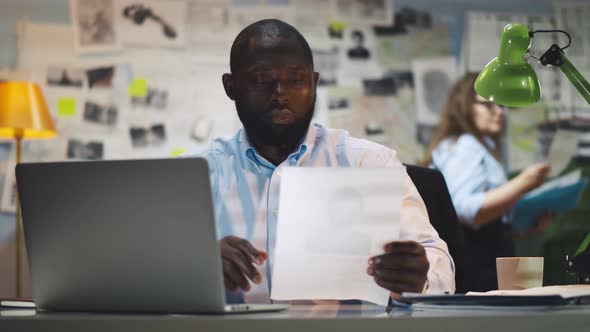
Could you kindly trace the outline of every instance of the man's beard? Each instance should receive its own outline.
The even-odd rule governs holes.
[[[272,122],[272,117],[269,112],[249,111],[247,108],[236,101],[236,107],[238,115],[249,137],[255,144],[275,146],[283,148],[293,148],[301,142],[308,129],[314,114],[315,98],[314,102],[308,112],[302,118],[296,118],[295,122],[289,125],[280,125]]]

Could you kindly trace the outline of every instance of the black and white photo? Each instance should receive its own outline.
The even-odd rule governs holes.
[[[74,29],[75,45],[76,50],[81,53],[102,52],[114,51],[120,49],[120,44],[118,39],[115,21],[115,13],[114,0],[70,0],[70,10]]]
[[[166,133],[164,124],[159,123],[149,126],[151,127],[145,127],[131,126],[129,131],[132,144],[133,148],[143,148],[152,146],[156,146],[160,145],[165,142],[166,138]]]
[[[83,118],[85,121],[97,124],[108,126],[113,126],[116,124],[118,116],[118,112],[117,108],[113,105],[102,105],[95,102],[90,101],[86,101],[84,105]]]
[[[355,60],[366,60],[370,58],[371,54],[370,50],[366,47],[365,42],[365,37],[363,32],[359,30],[354,30],[351,34],[351,38],[353,42],[353,46],[349,49],[347,53],[349,58]]]
[[[121,43],[127,45],[153,47],[184,47],[185,43],[185,30],[187,7],[186,1],[182,0],[154,1],[156,0],[116,0],[117,25],[119,29]]]
[[[386,78],[374,79],[363,79],[363,88],[365,96],[391,96],[396,94],[397,90],[394,80],[390,77],[384,77]]]
[[[85,142],[81,140],[75,139],[69,139],[67,143],[67,158],[72,159],[95,160],[100,160],[104,158],[104,143],[97,141],[91,141]]]
[[[335,2],[335,19],[349,24],[358,25],[387,25],[393,23],[393,1],[389,0],[339,0]]]
[[[153,88],[149,88],[145,97],[139,97],[131,96],[131,102],[132,106],[148,107],[153,109],[162,110],[167,107],[168,99],[168,91],[163,89]]]
[[[83,88],[83,81],[84,77],[83,70],[79,68],[74,68],[61,66],[49,65],[47,71],[47,77],[46,81],[48,86],[57,87],[64,87]]]
[[[115,74],[115,66],[105,66],[103,67],[99,67],[93,68],[86,70],[86,76],[88,81],[88,85],[89,89],[98,88],[111,88],[113,83],[113,79]]]
[[[329,111],[334,111],[345,110],[349,108],[349,100],[343,97],[330,97],[328,101],[328,107]]]

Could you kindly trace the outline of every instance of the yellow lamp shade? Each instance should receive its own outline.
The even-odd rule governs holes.
[[[19,82],[10,81],[6,82],[0,82],[0,137],[7,138],[38,139],[53,138],[56,134],[56,130],[50,113],[39,85],[28,82]]]

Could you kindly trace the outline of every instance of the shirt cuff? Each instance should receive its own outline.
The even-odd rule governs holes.
[[[473,193],[470,197],[462,202],[458,202],[458,206],[459,208],[457,212],[461,220],[466,224],[472,227],[476,228],[475,222],[475,218],[477,214],[481,208],[484,202],[485,198],[485,192],[476,192],[478,193]]]

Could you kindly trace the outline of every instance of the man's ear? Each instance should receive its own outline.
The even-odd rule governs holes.
[[[314,72],[314,83],[316,84],[314,84],[316,87],[319,81],[319,72]]]
[[[231,100],[235,100],[234,87],[234,83],[233,79],[232,74],[228,73],[226,73],[222,75],[222,81],[226,94]]]

